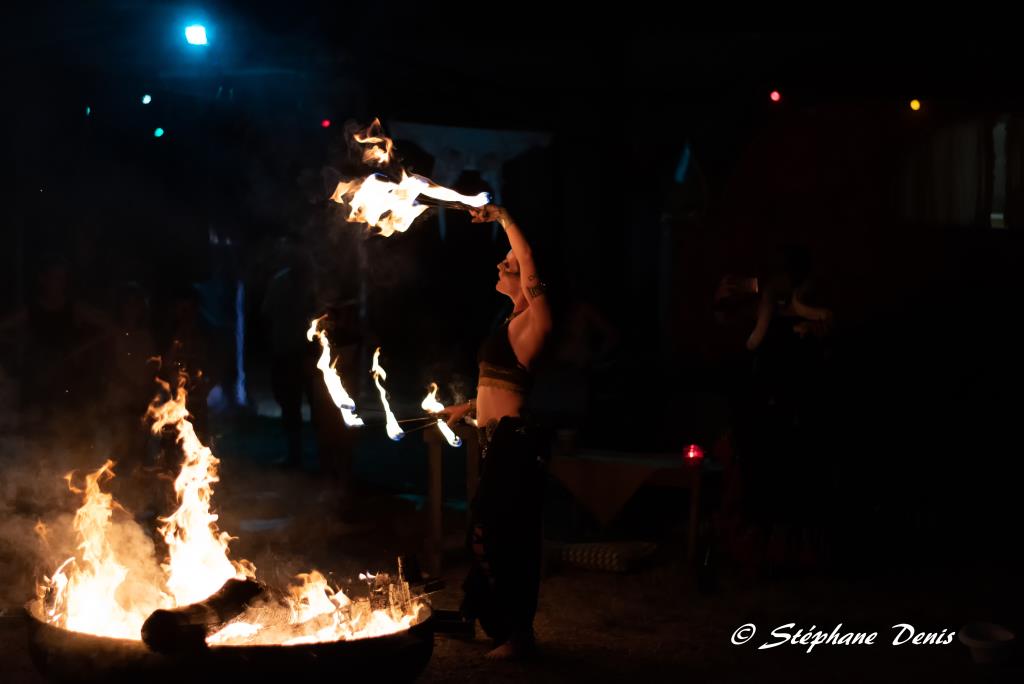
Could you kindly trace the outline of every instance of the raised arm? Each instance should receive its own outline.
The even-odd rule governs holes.
[[[508,238],[513,253],[518,261],[520,269],[520,280],[523,293],[529,304],[527,319],[533,332],[541,337],[546,336],[552,325],[552,316],[550,306],[545,294],[545,285],[538,274],[532,251],[521,230],[504,207],[491,204],[471,212],[474,222],[480,223],[497,221],[502,225]]]

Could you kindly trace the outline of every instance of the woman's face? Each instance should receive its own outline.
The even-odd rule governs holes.
[[[521,291],[520,274],[520,268],[517,260],[511,249],[504,259],[497,264],[498,274],[498,280],[496,286],[496,290],[509,297],[515,299]]]

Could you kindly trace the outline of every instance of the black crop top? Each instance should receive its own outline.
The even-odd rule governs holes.
[[[509,339],[508,321],[492,333],[483,343],[478,354],[479,370],[479,385],[493,387],[522,394],[527,393],[532,384],[532,376],[527,368],[518,362]]]

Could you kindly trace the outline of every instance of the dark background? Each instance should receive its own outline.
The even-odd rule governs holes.
[[[362,238],[325,199],[319,169],[342,164],[344,121],[399,121],[550,134],[550,142],[505,164],[503,200],[527,231],[559,307],[569,306],[571,292],[595,305],[621,334],[621,344],[590,374],[590,400],[580,439],[609,448],[672,452],[693,441],[710,446],[735,429],[729,389],[751,361],[743,345],[750,326],[721,326],[712,315],[713,292],[722,275],[764,273],[775,247],[792,242],[809,248],[821,294],[836,316],[823,393],[819,459],[828,463],[841,514],[853,528],[871,521],[869,540],[846,548],[865,563],[896,552],[912,558],[964,559],[980,550],[1003,558],[1018,527],[1015,470],[1021,364],[1017,341],[1024,206],[1021,87],[1012,38],[1006,35],[783,33],[691,34],[664,24],[656,35],[490,38],[479,32],[416,31],[427,10],[411,10],[392,23],[338,4],[209,4],[202,14],[169,4],[140,2],[67,3],[40,5],[7,37],[1,125],[10,179],[3,192],[0,308],[13,313],[29,299],[36,269],[55,250],[71,262],[76,295],[98,308],[111,307],[118,282],[137,281],[149,292],[154,329],[180,285],[205,282],[204,316],[219,344],[225,387],[233,384],[234,294],[238,281],[246,287],[246,366],[255,384],[268,360],[257,313],[280,237],[291,235],[337,275],[338,298],[354,297],[351,246]],[[444,241],[434,212],[404,235],[366,240],[368,300],[364,334],[386,347],[391,393],[413,395],[440,371],[472,390],[474,346],[501,312],[491,269],[507,248],[463,216],[449,213]],[[186,46],[180,30],[194,15],[212,29],[208,48]],[[413,142],[397,140],[406,165],[428,174],[434,160]],[[469,193],[483,186],[471,171],[456,186]],[[687,148],[690,161],[682,183],[674,179]],[[18,378],[17,359],[7,355],[7,375]]]

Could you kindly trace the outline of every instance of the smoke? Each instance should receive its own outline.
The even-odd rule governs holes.
[[[93,458],[92,450],[83,451],[49,447],[24,438],[0,437],[0,579],[0,609],[14,610],[36,595],[36,587],[43,577],[51,575],[58,565],[75,554],[79,542],[73,527],[74,513],[82,502],[81,495],[72,492],[64,478],[65,474],[75,471],[75,483],[80,486],[83,473],[99,468],[104,461],[85,463]],[[106,538],[122,563],[132,569],[117,598],[124,604],[130,600],[155,605],[164,579],[152,531],[140,524],[125,509],[116,509]],[[116,479],[103,485],[105,490],[112,489]]]
[[[70,529],[71,516],[67,509],[67,486],[49,467],[41,454],[25,440],[6,437],[0,440],[0,579],[0,607],[9,609],[21,605],[35,594],[33,579],[37,571],[48,566],[56,555],[73,547],[73,539],[63,531]],[[43,544],[35,529],[40,520],[53,522],[51,533],[47,535],[47,543]]]

